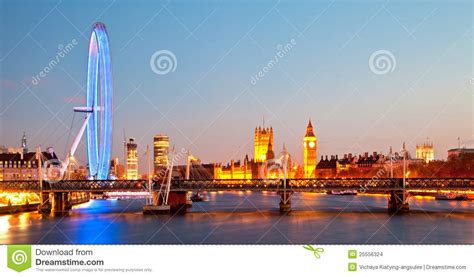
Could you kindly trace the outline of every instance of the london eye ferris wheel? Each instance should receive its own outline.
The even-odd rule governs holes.
[[[74,153],[85,130],[86,132],[87,152],[87,156],[89,172],[89,178],[99,180],[106,180],[109,176],[110,161],[112,142],[113,112],[113,90],[110,53],[109,40],[105,25],[102,23],[95,23],[92,28],[89,45],[87,76],[87,94],[85,107],[75,107],[73,111],[81,112],[86,114],[84,122],[79,132],[74,141],[64,164],[64,168],[67,168],[70,158]]]

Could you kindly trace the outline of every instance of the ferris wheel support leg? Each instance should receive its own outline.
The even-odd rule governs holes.
[[[92,113],[87,113],[87,115],[82,126],[73,143],[62,167],[62,173],[65,172],[65,171],[69,165],[70,161],[70,157],[74,155],[76,150],[83,135],[87,126],[89,119]]]

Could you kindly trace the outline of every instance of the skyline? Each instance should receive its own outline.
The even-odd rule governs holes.
[[[473,146],[472,27],[469,21],[472,3],[460,1],[452,5],[441,3],[417,3],[404,10],[402,3],[369,2],[350,11],[348,3],[318,2],[296,10],[287,3],[267,2],[248,8],[237,5],[236,11],[230,11],[228,4],[206,3],[198,7],[181,3],[146,8],[125,3],[102,2],[97,5],[75,6],[75,1],[63,1],[55,8],[53,3],[23,7],[12,2],[3,2],[1,31],[8,39],[1,41],[1,134],[0,145],[19,146],[22,134],[26,130],[30,145],[53,146],[61,157],[80,127],[79,116],[75,117],[72,132],[67,131],[74,116],[72,108],[85,100],[85,91],[80,92],[80,86],[85,86],[87,55],[87,44],[78,31],[88,38],[92,21],[99,20],[107,25],[110,38],[115,101],[113,156],[122,157],[122,129],[137,140],[140,155],[145,152],[146,144],[152,146],[154,134],[162,133],[170,136],[170,145],[188,149],[204,162],[237,160],[252,154],[253,130],[265,115],[267,125],[275,129],[275,147],[277,154],[284,143],[299,163],[303,159],[302,139],[308,118],[312,118],[318,143],[318,159],[322,155],[379,151],[386,153],[390,144],[397,150],[405,140],[410,152],[428,136],[435,146],[435,159],[445,159],[447,149],[457,147],[457,137],[461,137],[461,145]],[[157,50],[170,50],[177,58],[176,71],[157,76],[150,68],[150,58]],[[381,75],[374,74],[368,64],[370,55],[379,50],[391,51],[396,59],[394,71]],[[75,39],[77,43],[36,86],[30,81],[57,53],[58,45],[66,45]],[[293,40],[292,48],[261,78],[253,85],[252,78],[273,59],[280,48]],[[85,162],[85,148],[83,142],[78,149],[78,159]],[[239,23],[225,25],[227,16]],[[126,12],[129,19],[124,23],[119,20]]]

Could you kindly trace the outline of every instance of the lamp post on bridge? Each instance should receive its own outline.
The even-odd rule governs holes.
[[[40,200],[40,204],[38,208],[39,213],[45,214],[49,214],[51,211],[51,204],[49,201],[49,193],[45,193],[43,190],[43,185],[42,158],[41,146],[39,144],[36,149],[37,169],[38,181],[40,193],[39,192]]]
[[[285,150],[282,157],[283,177],[283,181],[282,179],[283,185],[283,192],[280,192],[280,212],[285,213],[287,213],[291,211],[290,193],[292,192],[287,192],[287,176],[288,154]],[[284,149],[286,149],[285,146]]]

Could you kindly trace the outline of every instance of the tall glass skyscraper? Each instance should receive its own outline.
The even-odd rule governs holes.
[[[153,154],[154,160],[154,169],[155,173],[159,172],[162,169],[167,167],[169,163],[168,153],[169,151],[169,137],[165,135],[159,134],[158,134],[154,136],[154,156]]]

